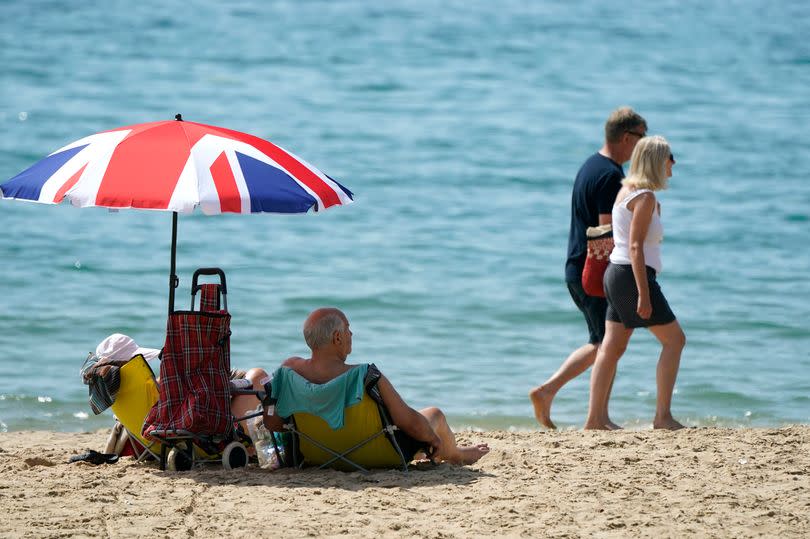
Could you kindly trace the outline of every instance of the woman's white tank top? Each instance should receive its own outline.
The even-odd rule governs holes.
[[[612,224],[614,248],[610,256],[610,262],[616,264],[630,264],[629,247],[630,226],[633,212],[627,208],[627,204],[635,198],[644,193],[653,192],[648,189],[640,189],[631,193],[612,208]],[[646,265],[652,267],[658,273],[662,271],[661,250],[660,245],[663,239],[663,229],[658,208],[657,206],[651,219],[643,247],[643,252]]]

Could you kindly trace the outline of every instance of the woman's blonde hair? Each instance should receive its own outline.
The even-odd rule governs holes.
[[[670,159],[671,149],[666,139],[658,134],[653,136],[645,137],[638,141],[632,153],[629,175],[622,181],[622,185],[634,187],[638,189],[649,189],[655,191],[667,188],[666,162]]]

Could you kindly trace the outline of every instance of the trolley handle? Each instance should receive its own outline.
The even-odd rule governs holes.
[[[202,285],[198,285],[198,277],[202,275],[217,275],[220,279],[220,290],[224,297],[227,293],[226,280],[225,275],[223,270],[219,268],[199,268],[193,273],[191,293],[193,297],[200,290]]]

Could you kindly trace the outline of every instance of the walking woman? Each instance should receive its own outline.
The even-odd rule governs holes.
[[[589,410],[584,429],[610,429],[614,424],[609,420],[608,403],[617,364],[624,352],[635,328],[647,327],[662,345],[656,373],[657,389],[656,413],[653,423],[654,428],[675,430],[684,427],[673,418],[670,409],[673,390],[685,341],[685,336],[655,278],[662,268],[660,245],[663,238],[663,230],[660,218],[660,207],[654,192],[666,188],[675,160],[668,143],[662,136],[650,136],[640,140],[632,153],[629,175],[623,182],[612,210],[612,223],[615,246],[603,281],[608,304],[605,337],[598,350],[591,378]]]

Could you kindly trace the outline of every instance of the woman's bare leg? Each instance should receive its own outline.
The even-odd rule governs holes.
[[[592,369],[588,415],[584,428],[589,429],[609,430],[615,428],[615,424],[610,421],[608,411],[608,402],[618,362],[625,350],[634,329],[625,328],[623,324],[607,320],[606,325],[606,333],[598,352]]]
[[[259,406],[260,402],[254,395],[237,395],[231,399],[231,412],[235,419],[241,417],[255,410]],[[265,390],[260,382],[267,377],[267,372],[259,368],[255,368],[247,371],[245,378],[250,381],[254,390]],[[249,432],[247,428],[246,420],[241,422],[245,433]]]
[[[661,429],[677,430],[684,426],[673,418],[671,412],[671,402],[680,362],[681,354],[686,342],[685,335],[677,320],[670,323],[648,328],[656,337],[662,345],[662,348],[657,367],[656,379],[657,383],[657,397],[655,418],[653,424],[654,428]]]

